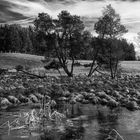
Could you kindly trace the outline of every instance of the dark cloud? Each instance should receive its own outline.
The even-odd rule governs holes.
[[[0,2],[0,23],[6,23],[7,21],[18,20],[24,19],[27,18],[27,17],[17,12],[14,12],[10,10],[11,5],[7,2],[2,0]]]

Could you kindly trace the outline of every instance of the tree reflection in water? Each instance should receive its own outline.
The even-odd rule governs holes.
[[[85,131],[83,127],[82,126],[82,122],[81,124],[79,123],[78,122],[77,126],[70,127],[66,128],[64,133],[59,132],[54,130],[55,131],[49,132],[47,131],[43,133],[44,134],[40,136],[40,140],[82,140],[84,136],[84,131]]]
[[[118,115],[120,110],[118,109],[119,110],[113,109],[109,109],[109,107],[107,111],[98,110],[97,116],[97,120],[99,125],[99,129],[100,127],[99,131],[101,134],[98,139],[101,140],[103,140],[108,137],[109,132],[113,130],[113,129],[117,130],[118,122],[119,115],[118,117]],[[117,135],[115,134],[111,133],[113,134],[111,135]]]

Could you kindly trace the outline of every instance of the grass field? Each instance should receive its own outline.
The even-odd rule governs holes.
[[[27,54],[15,53],[0,53],[0,68],[9,68],[9,69],[13,68],[18,65],[28,66],[28,67],[32,68],[39,67],[43,66],[43,63],[40,61],[45,58],[42,56],[31,55]]]
[[[137,72],[140,73],[140,61],[122,61],[121,64],[122,68],[128,72],[137,73]]]
[[[40,69],[42,71],[44,71],[44,69],[42,68],[44,65],[41,60],[45,59],[44,58],[43,56],[31,55],[27,54],[15,53],[0,53],[0,68],[6,68],[11,69],[16,67],[14,66],[20,65],[29,67],[35,70]],[[131,73],[140,73],[140,61],[123,61],[122,60],[121,65],[124,71]],[[85,73],[87,73],[89,70],[89,68],[86,68],[82,66],[78,67],[75,67],[74,72],[74,74]],[[48,74],[57,74],[58,72],[53,70],[49,70],[48,72],[47,70]],[[89,63],[92,61],[80,60],[81,65],[82,64]],[[64,73],[62,69],[61,68],[61,72]]]

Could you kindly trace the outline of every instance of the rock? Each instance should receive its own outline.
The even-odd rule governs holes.
[[[39,93],[35,93],[35,96],[39,99],[41,100],[45,97],[43,95]]]
[[[124,97],[120,99],[121,106],[126,106],[127,102],[128,104],[129,99]]]
[[[107,105],[108,101],[105,99],[101,99],[100,104],[103,105]]]
[[[123,86],[123,90],[127,93],[129,93],[129,88],[125,86],[124,88]]]
[[[99,100],[99,97],[93,96],[91,101],[93,105],[94,104],[98,104]]]
[[[89,100],[83,99],[82,102],[84,104],[89,104]]]
[[[105,83],[102,81],[98,81],[99,86],[100,85],[103,85]]]
[[[81,92],[79,93],[85,97],[88,97],[88,93],[86,92]]]
[[[138,98],[140,98],[140,91],[136,90],[135,89],[135,93]]]
[[[81,94],[78,94],[75,98],[77,102],[81,102],[84,98],[85,97]]]
[[[112,93],[112,91],[108,89],[107,88],[106,93],[109,95],[113,94]]]
[[[1,107],[3,108],[7,108],[7,107],[12,105],[12,103],[6,98],[2,98],[1,101]]]
[[[18,71],[15,69],[8,69],[8,72],[12,73],[16,73]]]
[[[106,97],[106,93],[103,91],[99,92],[98,91],[96,95],[101,98],[105,98]]]
[[[93,93],[96,91],[94,89],[90,89],[90,92]]]
[[[64,95],[65,97],[69,97],[71,94],[67,89],[65,92],[64,90]]]
[[[126,108],[130,110],[137,110],[139,107],[135,101],[130,101],[126,104]]]
[[[3,92],[4,90],[4,89],[1,85],[0,87],[0,92]]]
[[[77,102],[75,97],[73,97],[72,99],[71,97],[70,104],[75,104]]]
[[[137,99],[136,103],[137,101],[137,104],[140,104],[140,99]]]
[[[51,107],[52,107],[56,106],[57,102],[56,104],[55,100],[51,100],[50,103]]]
[[[110,99],[108,102],[108,106],[111,107],[116,107],[120,104],[118,102],[113,99]]]
[[[75,118],[70,119],[73,121],[80,121],[78,120],[87,121],[88,120],[88,116],[84,115],[82,115]]]
[[[32,102],[34,103],[38,103],[39,102],[36,96],[32,94],[29,96],[29,97]]]
[[[13,96],[8,96],[9,101],[14,104],[17,104],[21,102],[15,97]]]
[[[133,97],[129,100],[138,102],[138,99],[135,97]]]
[[[136,91],[135,93],[135,90],[130,88],[129,91],[130,96],[131,95],[135,95]]]
[[[43,85],[38,85],[38,92],[42,94],[46,93],[45,89]]]
[[[59,97],[58,100],[61,101],[66,101],[69,100],[65,97]]]
[[[117,100],[119,100],[123,97],[119,91],[114,91],[112,94],[113,96],[117,98]]]
[[[93,93],[89,93],[88,99],[91,100],[95,97],[95,94]]]
[[[28,98],[20,94],[18,97],[19,101],[22,103],[27,103],[29,101]]]

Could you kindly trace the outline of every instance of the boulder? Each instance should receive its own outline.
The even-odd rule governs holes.
[[[39,102],[37,97],[35,95],[31,94],[29,97],[30,100],[34,103],[38,103]]]
[[[113,99],[110,99],[107,104],[108,104],[109,107],[114,108],[112,107],[116,107],[120,104],[118,102]]]
[[[20,103],[20,101],[15,97],[10,95],[9,97],[8,95],[8,99],[11,103],[16,104]]]
[[[127,105],[126,103],[126,108],[133,111],[133,110],[137,110],[139,107],[135,101],[128,101]]]
[[[75,97],[76,101],[81,102],[84,98],[85,97],[81,94],[80,94]]]
[[[80,92],[80,94],[84,96],[84,97],[88,97],[88,92]]]
[[[16,73],[18,71],[15,69],[8,69],[8,72],[11,73]]]
[[[2,98],[1,101],[1,107],[4,108],[2,107],[7,108],[9,106],[13,105],[12,104],[7,98]]]
[[[66,101],[69,100],[65,97],[59,97],[58,100],[61,101]]]
[[[94,104],[98,104],[99,102],[99,97],[93,96],[91,101],[93,105]]]
[[[100,102],[101,105],[107,105],[108,103],[109,102],[105,99],[101,99]]]
[[[115,97],[116,97],[117,100],[119,100],[123,97],[119,91],[115,91],[111,94]]]
[[[65,97],[68,97],[72,94],[67,90],[63,92]]]
[[[135,93],[138,98],[140,98],[140,91],[136,90],[135,89]]]
[[[106,97],[106,93],[103,91],[99,92],[98,91],[96,95],[101,98],[105,98]]]
[[[22,103],[27,103],[29,101],[27,97],[26,97],[21,94],[18,96],[18,100]]]
[[[135,89],[130,88],[129,91],[130,96],[131,95],[135,95],[136,94]]]
[[[43,95],[39,93],[35,93],[35,96],[39,99],[41,100],[45,97]]]
[[[93,93],[96,91],[94,89],[90,89],[90,92]]]

